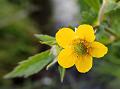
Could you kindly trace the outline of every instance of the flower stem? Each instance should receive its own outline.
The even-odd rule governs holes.
[[[104,15],[105,11],[106,8],[108,4],[108,0],[103,0],[103,2],[99,11],[98,16],[98,23],[96,24],[100,25],[103,20]]]

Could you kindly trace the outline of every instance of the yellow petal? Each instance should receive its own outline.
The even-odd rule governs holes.
[[[76,33],[79,37],[81,39],[85,40],[89,42],[93,42],[95,39],[94,31],[92,26],[85,24],[84,25],[80,25],[77,30]]]
[[[75,35],[75,33],[72,29],[68,28],[63,28],[59,30],[56,34],[56,40],[59,45],[64,48],[66,48],[68,46],[72,39]]]
[[[73,66],[75,63],[76,58],[71,49],[69,48],[65,48],[67,49],[63,49],[58,56],[58,64],[64,68],[68,68]]]
[[[89,55],[83,55],[85,56],[80,56],[78,60],[77,60],[75,64],[78,71],[82,73],[88,72],[92,67],[92,57]]]
[[[102,57],[107,53],[108,49],[108,48],[101,43],[99,42],[92,42],[90,47],[89,50],[89,54],[90,54],[94,57],[98,57],[96,58]]]

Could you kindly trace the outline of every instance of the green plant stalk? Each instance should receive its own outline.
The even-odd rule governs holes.
[[[100,25],[103,20],[104,15],[105,11],[105,7],[106,8],[108,4],[108,0],[103,0],[103,2],[98,14],[98,23],[96,24]]]
[[[103,20],[104,19],[105,9],[107,7],[109,0],[103,0],[103,2],[99,11],[98,15],[98,19],[97,23],[94,27],[95,29],[98,28]],[[114,33],[107,28],[105,28],[105,31],[111,34],[111,35],[115,37],[115,40],[114,41],[118,40],[119,38],[120,40],[120,37],[119,37]],[[97,30],[95,30],[95,31],[96,31]]]

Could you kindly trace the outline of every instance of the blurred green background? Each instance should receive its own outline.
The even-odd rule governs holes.
[[[75,27],[81,24],[90,24],[94,26],[97,24],[100,10],[103,1],[101,0],[46,0],[0,0],[0,89],[120,89],[120,24],[120,0],[109,0],[104,8],[104,14],[103,19],[99,26],[96,27],[97,32],[96,34],[97,40],[107,45],[109,49],[108,54],[104,57],[100,59],[94,59],[94,65],[92,70],[85,74],[80,74],[75,68],[71,68],[67,70],[64,81],[65,82],[61,83],[58,71],[56,65],[52,67],[47,71],[44,69],[38,73],[34,75],[27,78],[25,78],[3,79],[3,76],[12,70],[17,64],[19,62],[25,59],[34,54],[45,50],[50,48],[49,46],[40,44],[33,35],[37,33],[46,34],[54,36],[56,31],[61,27],[65,26],[69,27],[70,26]]]

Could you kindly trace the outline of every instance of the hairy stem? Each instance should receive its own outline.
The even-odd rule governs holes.
[[[108,4],[108,0],[103,0],[102,6],[101,7],[99,11],[98,18],[98,25],[100,25],[103,20],[104,15],[105,11],[105,7],[106,8]]]

